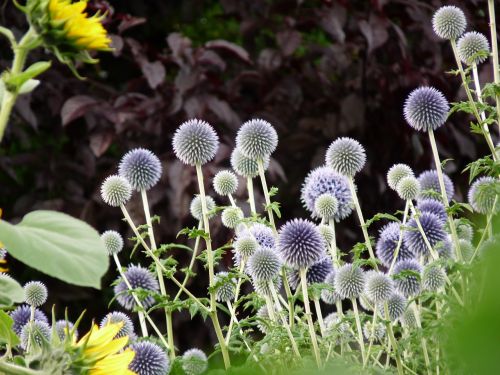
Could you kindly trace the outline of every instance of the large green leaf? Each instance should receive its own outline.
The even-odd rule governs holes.
[[[0,273],[0,307],[10,307],[15,303],[19,303],[24,301],[24,291],[17,281],[13,279],[9,276],[5,274]]]
[[[31,267],[49,275],[71,284],[100,288],[100,279],[108,268],[109,262],[108,256],[103,243],[97,231],[84,222],[65,214],[53,211],[33,211],[25,216],[19,224],[13,225],[0,219],[0,239],[4,244],[10,255]]]
[[[8,314],[1,310],[0,311],[0,343],[4,343],[11,347],[15,346],[20,342],[18,338],[12,328],[13,324],[13,320]]]

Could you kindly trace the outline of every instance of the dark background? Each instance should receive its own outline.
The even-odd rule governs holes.
[[[297,1],[239,0],[205,1],[121,0],[108,2],[92,1],[88,6],[108,11],[106,26],[112,36],[116,50],[113,54],[99,54],[100,65],[82,66],[77,70],[88,79],[80,81],[64,66],[58,63],[41,77],[43,83],[33,94],[20,99],[12,116],[6,137],[0,148],[0,203],[6,220],[16,221],[29,211],[37,209],[61,210],[89,222],[99,231],[114,228],[130,236],[118,209],[107,207],[100,198],[99,190],[102,179],[116,171],[120,156],[133,147],[145,147],[155,152],[163,162],[164,172],[162,180],[149,194],[153,213],[162,217],[155,231],[160,243],[172,242],[180,228],[197,224],[189,216],[188,207],[196,187],[195,170],[181,165],[174,157],[171,145],[172,133],[185,120],[196,116],[212,123],[222,140],[216,160],[205,167],[207,181],[219,169],[227,167],[236,132],[241,123],[253,117],[263,117],[277,128],[280,140],[268,174],[272,185],[281,188],[277,198],[282,204],[283,219],[307,215],[299,200],[301,183],[311,168],[322,163],[326,147],[338,136],[355,137],[366,147],[368,162],[357,178],[362,205],[367,218],[378,212],[394,212],[403,206],[394,193],[386,189],[385,172],[395,162],[407,162],[418,173],[434,165],[427,137],[412,130],[404,121],[402,114],[403,101],[410,91],[420,85],[432,85],[443,91],[451,103],[462,98],[459,79],[445,72],[455,68],[450,45],[434,36],[431,25],[432,13],[443,4],[439,1]],[[13,275],[21,282],[40,278],[49,284],[50,297],[46,310],[55,302],[59,313],[68,305],[71,317],[76,317],[82,308],[87,308],[87,322],[93,317],[100,319],[108,308],[112,295],[109,285],[117,275],[113,266],[103,280],[103,291],[73,287],[41,275],[8,257]],[[467,117],[453,114],[448,124],[436,133],[442,159],[454,158],[446,167],[457,188],[455,199],[462,200],[467,188],[467,176],[460,173],[467,163],[486,153],[482,139],[469,133]],[[180,349],[209,346],[211,331],[198,316],[191,325],[187,315],[175,314],[176,342]],[[465,10],[469,23],[468,29],[489,34],[486,1],[451,1]],[[24,16],[8,0],[1,7],[0,22],[20,36],[27,28]],[[338,244],[345,251],[362,238],[355,217],[351,216],[338,226]],[[5,40],[0,39],[0,63],[3,70],[10,65],[11,54]],[[230,239],[231,233],[214,220],[217,245],[221,245]],[[137,222],[143,222],[140,198],[136,195],[128,206]],[[202,273],[191,287],[198,296],[205,292],[206,278]],[[491,65],[480,65],[481,81],[491,80]],[[41,49],[32,53],[30,61],[52,58]],[[175,254],[182,265],[187,263],[187,254]],[[127,254],[121,254],[123,264],[129,263]],[[380,223],[370,230],[375,236]],[[227,256],[222,269],[232,262]],[[156,320],[163,326],[160,312]]]

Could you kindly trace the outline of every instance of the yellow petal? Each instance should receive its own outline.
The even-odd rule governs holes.
[[[128,341],[128,335],[120,338],[113,340],[105,345],[95,346],[88,346],[85,350],[85,354],[99,359],[116,353],[123,349],[127,345]]]
[[[89,375],[118,375],[134,373],[132,372],[128,372],[128,367],[134,358],[135,354],[132,350],[128,349],[123,352],[119,354],[111,355],[97,362],[89,371]]]

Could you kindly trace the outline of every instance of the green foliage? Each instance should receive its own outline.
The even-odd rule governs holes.
[[[0,309],[0,344],[5,344],[9,347],[13,347],[19,343],[19,339],[15,333],[12,328],[14,322],[12,318],[4,311]]]
[[[0,308],[5,307],[9,307],[16,303],[20,303],[24,301],[24,291],[17,281],[6,275],[0,273]]]

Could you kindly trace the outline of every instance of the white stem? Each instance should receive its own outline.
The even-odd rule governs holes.
[[[397,245],[396,250],[395,248],[393,259],[390,266],[388,273],[389,274],[391,273],[396,262],[399,254],[400,249],[402,245],[403,235],[403,228],[406,224],[408,216],[409,206],[409,201],[406,201],[405,206],[405,208],[403,216],[403,221],[400,227]]]

